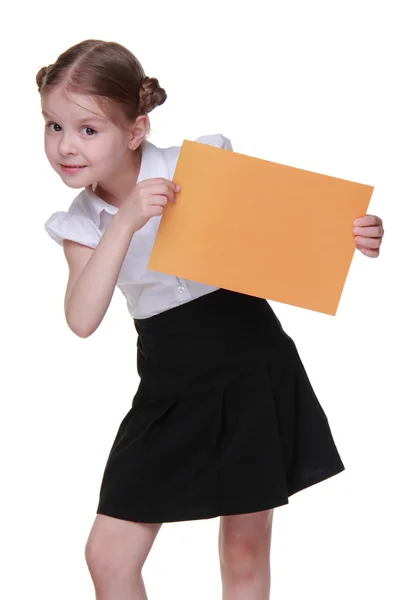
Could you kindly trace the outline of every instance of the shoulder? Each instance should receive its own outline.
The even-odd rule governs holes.
[[[44,227],[49,236],[61,246],[64,239],[69,239],[93,248],[97,245],[100,235],[100,233],[94,221],[94,216],[92,213],[92,209],[86,190],[82,190],[74,199],[67,211],[59,211],[52,213],[45,223]]]
[[[205,135],[198,138],[194,141],[201,143],[229,150],[233,150],[231,142],[228,138],[221,134],[215,134],[211,135]]]
[[[212,134],[199,137],[193,141],[200,143],[220,148],[226,149],[231,151],[233,150],[232,145],[230,140],[222,134]],[[173,146],[175,147],[163,148],[162,151],[165,159],[168,165],[171,176],[172,177],[180,154],[181,146]]]

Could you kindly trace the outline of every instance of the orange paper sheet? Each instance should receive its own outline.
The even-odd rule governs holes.
[[[148,266],[152,270],[211,285],[328,314],[335,315],[355,250],[355,244],[352,232],[354,219],[367,213],[373,187],[280,164],[185,140],[182,147],[173,180],[181,187],[176,204],[167,206],[162,217]]]

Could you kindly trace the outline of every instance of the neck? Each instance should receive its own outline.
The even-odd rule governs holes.
[[[142,149],[136,151],[127,156],[127,162],[121,166],[118,171],[113,173],[108,179],[97,182],[95,188],[95,193],[106,202],[120,209],[126,198],[133,192],[136,185],[141,165]]]

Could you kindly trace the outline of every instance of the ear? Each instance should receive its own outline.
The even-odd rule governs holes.
[[[139,115],[136,119],[132,124],[130,129],[130,133],[129,148],[132,150],[136,150],[140,146],[148,132],[149,128],[149,120],[147,115]]]

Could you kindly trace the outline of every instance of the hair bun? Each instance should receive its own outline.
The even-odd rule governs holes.
[[[145,77],[142,82],[139,92],[139,110],[140,114],[149,113],[156,107],[164,103],[167,98],[167,95],[164,89],[160,87],[158,79],[154,78]]]
[[[36,81],[38,88],[39,92],[45,81],[45,80],[49,72],[49,71],[53,65],[48,65],[50,66],[43,67],[39,70],[36,76]]]

